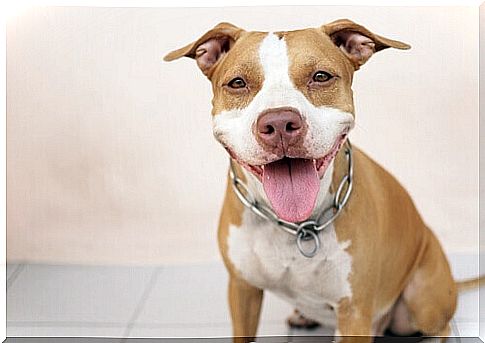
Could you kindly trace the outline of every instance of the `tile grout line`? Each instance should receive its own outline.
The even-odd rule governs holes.
[[[87,321],[30,321],[11,321],[7,320],[7,325],[14,327],[29,327],[33,326],[44,327],[81,327],[79,328],[88,327],[103,327],[101,328],[110,327],[116,327],[114,328],[122,327],[126,327],[126,322],[101,322],[97,321],[93,322]]]
[[[19,264],[11,274],[6,283],[6,289],[8,290],[13,284],[23,270],[24,270],[25,266],[24,264]]]
[[[456,342],[461,343],[460,334],[460,332],[457,324],[453,317],[450,321],[451,331],[452,336],[454,333],[455,337],[455,341],[458,341]]]
[[[120,343],[125,342],[132,329],[142,310],[158,278],[158,276],[162,268],[158,266],[153,272],[147,285],[141,296],[139,301],[134,310],[132,315],[129,320]]]

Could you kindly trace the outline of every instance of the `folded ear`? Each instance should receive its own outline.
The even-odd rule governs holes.
[[[171,61],[185,56],[195,59],[199,67],[206,76],[210,78],[213,68],[231,48],[244,30],[229,23],[220,23],[197,40],[189,44],[182,48],[173,51],[167,54],[164,58],[165,61]]]
[[[356,70],[362,65],[376,52],[390,47],[400,49],[410,49],[410,45],[402,42],[386,38],[373,33],[364,27],[347,19],[341,19],[322,26],[323,31],[331,38],[335,45],[341,49],[354,65]]]

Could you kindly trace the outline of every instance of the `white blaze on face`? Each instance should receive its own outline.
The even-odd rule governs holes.
[[[271,108],[277,108],[287,106],[296,107],[294,88],[289,76],[289,62],[286,43],[283,39],[279,39],[275,34],[269,33],[262,43],[259,50],[259,55],[264,73],[264,83],[259,95],[258,103],[260,111]]]
[[[323,106],[318,108],[310,102],[293,84],[290,78],[289,68],[290,64],[286,41],[270,32],[263,40],[259,48],[259,58],[264,74],[263,86],[247,107],[220,112],[213,116],[213,130],[215,137],[232,150],[241,161],[253,165],[259,165],[271,162],[277,157],[273,154],[264,151],[255,138],[252,128],[258,118],[259,114],[268,109],[283,107],[293,107],[301,113],[303,120],[307,122],[308,130],[304,142],[304,146],[312,158],[321,158],[327,154],[345,127],[353,124],[352,114],[333,108]]]

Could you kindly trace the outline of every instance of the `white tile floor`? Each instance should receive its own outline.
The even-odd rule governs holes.
[[[227,274],[222,263],[200,265],[148,267],[111,267],[32,265],[7,265],[7,335],[11,337],[18,336],[162,337],[206,337],[229,336],[231,332],[230,322],[226,299]],[[271,294],[266,293],[258,335],[331,335],[331,331],[323,328],[313,331],[289,330],[285,324],[285,318],[291,313],[292,308]],[[458,309],[454,319],[453,332],[459,336],[478,336],[478,290],[460,295]],[[472,277],[478,274],[478,259],[472,256],[454,255],[449,258],[456,278]]]

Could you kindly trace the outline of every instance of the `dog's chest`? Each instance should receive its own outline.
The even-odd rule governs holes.
[[[351,268],[351,257],[345,249],[349,246],[350,242],[338,242],[334,227],[330,226],[320,233],[321,247],[315,257],[309,258],[304,257],[298,250],[296,246],[295,237],[272,225],[254,218],[252,214],[245,210],[241,227],[230,226],[228,239],[228,251],[231,262],[245,280],[257,287],[270,290],[284,298],[312,319],[321,319],[330,306],[335,307],[340,299],[347,296],[351,296],[351,290],[348,278]]]

